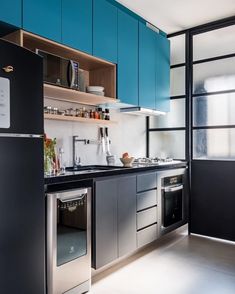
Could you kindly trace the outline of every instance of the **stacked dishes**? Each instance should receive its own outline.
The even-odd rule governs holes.
[[[100,86],[87,86],[87,92],[91,94],[99,95],[100,96],[104,96],[104,87]]]

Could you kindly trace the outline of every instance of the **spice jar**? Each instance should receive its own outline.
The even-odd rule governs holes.
[[[84,112],[84,118],[89,118],[89,114],[88,110],[85,109]]]
[[[52,107],[50,106],[48,106],[47,109],[48,110],[48,114],[52,114]]]
[[[54,107],[52,111],[54,115],[57,115],[58,113],[58,108],[56,107]]]
[[[105,120],[110,120],[110,116],[109,109],[105,109]]]
[[[81,117],[81,113],[80,109],[77,108],[75,111],[76,118],[77,117]]]
[[[95,119],[99,119],[100,117],[98,109],[96,109],[94,113],[94,117]]]
[[[102,108],[98,108],[99,118],[100,119],[102,119]]]
[[[44,113],[46,114],[50,113],[48,111],[48,107],[46,106],[44,106]]]

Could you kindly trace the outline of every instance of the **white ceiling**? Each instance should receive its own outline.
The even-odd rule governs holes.
[[[186,29],[209,22],[235,15],[235,0],[133,0],[116,0],[144,18],[151,23],[167,33],[171,33],[179,31]]]

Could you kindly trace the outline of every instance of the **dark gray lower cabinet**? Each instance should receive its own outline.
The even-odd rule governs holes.
[[[134,251],[137,247],[136,242],[136,176],[126,176],[113,179],[98,180],[95,184],[94,211],[95,215],[94,218],[93,253],[93,267],[96,269],[100,268],[120,257]]]
[[[134,251],[137,247],[136,234],[136,176],[130,176],[126,177],[118,179],[118,253],[119,257],[123,256]]]
[[[93,247],[93,267],[97,269],[113,261],[118,258],[117,227],[117,209],[118,183],[116,179],[110,179],[108,180],[97,181],[95,184],[95,225],[94,223],[95,233]]]

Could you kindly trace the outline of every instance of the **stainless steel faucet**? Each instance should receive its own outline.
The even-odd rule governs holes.
[[[73,136],[73,164],[74,168],[81,166],[81,158],[77,156],[76,147],[76,143],[80,142],[84,142],[82,143],[87,144],[87,140],[85,139],[79,139],[79,137],[77,136]]]

